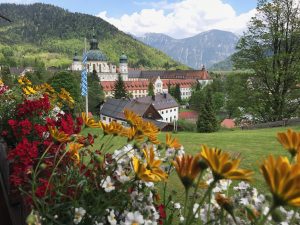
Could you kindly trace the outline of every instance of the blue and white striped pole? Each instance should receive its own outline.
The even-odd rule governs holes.
[[[83,69],[81,75],[81,95],[84,96],[85,96],[86,100],[86,114],[88,117],[88,89],[87,74],[88,74],[86,66],[87,62],[86,47],[85,48],[85,54],[84,52],[82,61],[83,67]],[[86,38],[85,40],[85,47],[86,45]]]

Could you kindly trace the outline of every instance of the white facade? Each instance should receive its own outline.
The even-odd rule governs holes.
[[[119,65],[120,73],[123,74],[128,74],[128,67],[127,63],[120,63]]]
[[[124,126],[128,126],[127,122],[125,121],[116,119],[102,114],[100,114],[100,121],[101,121],[106,124],[110,123],[110,122],[114,121],[118,123],[123,125]]]
[[[154,94],[161,93],[166,93],[168,92],[164,92],[163,89],[163,83],[161,79],[160,78],[159,76],[154,83]]]
[[[171,123],[175,120],[176,121],[177,121],[179,117],[179,107],[175,107],[173,108],[169,108],[158,110],[158,111],[162,117],[163,119],[158,121],[164,122]]]
[[[73,61],[73,63],[71,65],[70,70],[75,71],[81,71],[83,68],[82,63],[79,61]]]
[[[182,87],[184,88],[180,88],[181,95],[181,99],[187,99],[191,97],[192,91],[191,87]]]

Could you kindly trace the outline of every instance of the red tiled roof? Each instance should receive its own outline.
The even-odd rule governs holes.
[[[148,86],[149,82],[146,80],[142,80],[140,81],[124,81],[125,87],[127,91],[138,90],[148,90]],[[104,91],[113,91],[115,83],[115,81],[102,81],[101,84],[103,88]]]
[[[194,111],[188,111],[186,112],[180,112],[179,114],[179,118],[182,119],[197,119],[198,117],[198,113]]]
[[[205,80],[211,80],[208,71],[204,68],[200,70],[170,70],[166,71],[160,70],[149,71],[135,70],[132,71],[130,69],[128,74],[129,78],[148,78],[146,79],[154,78],[159,76],[162,79],[181,79],[185,80],[186,79]]]
[[[166,80],[161,80],[163,81],[163,85],[164,89],[167,89],[168,87],[168,85],[175,86],[177,84],[181,85],[180,86],[180,88],[188,88],[197,83],[197,81],[195,80],[189,79],[185,80],[175,79],[170,79]]]
[[[224,119],[222,123],[221,124],[222,127],[229,128],[234,128],[235,126],[235,122],[231,119]]]

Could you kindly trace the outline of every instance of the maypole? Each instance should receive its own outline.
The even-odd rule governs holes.
[[[85,43],[85,50],[83,56],[82,62],[83,66],[83,69],[81,75],[81,95],[84,96],[85,96],[86,110],[86,114],[88,117],[88,89],[87,74],[87,70],[86,66],[87,62],[86,45],[86,37],[84,41]]]

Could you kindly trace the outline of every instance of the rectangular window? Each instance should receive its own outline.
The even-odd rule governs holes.
[[[106,117],[104,116],[101,118],[104,120],[106,120]]]

